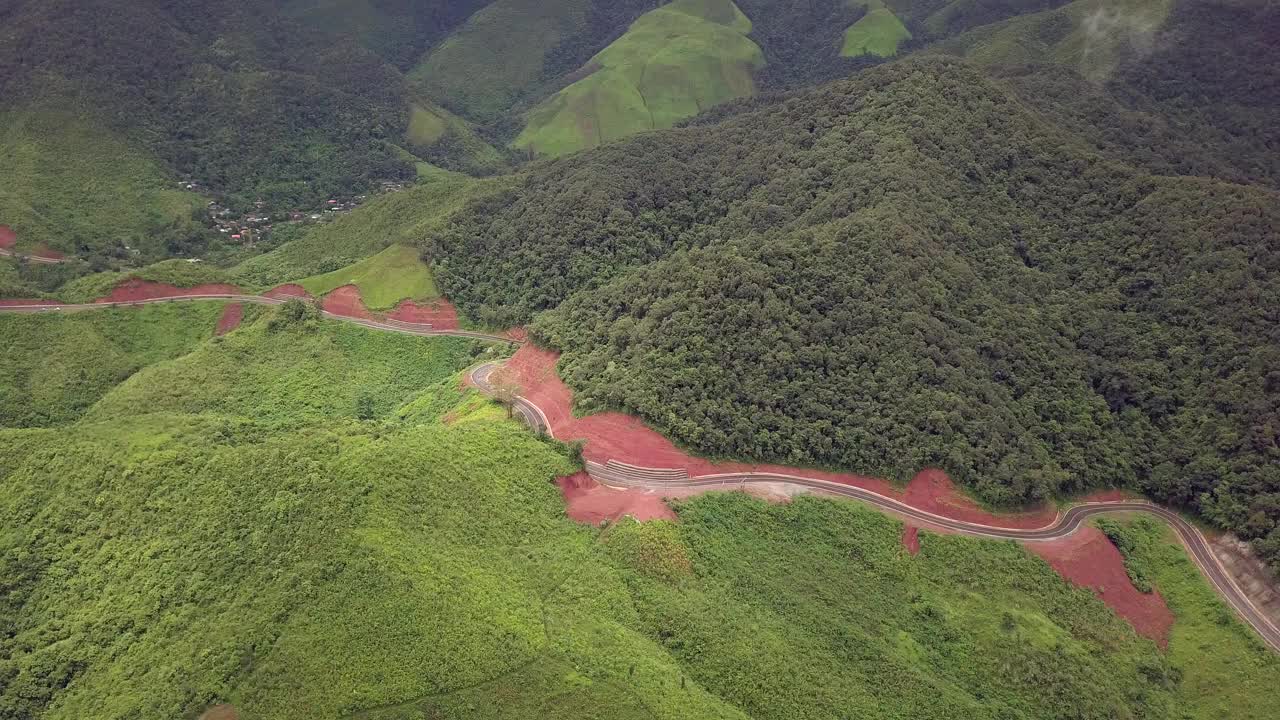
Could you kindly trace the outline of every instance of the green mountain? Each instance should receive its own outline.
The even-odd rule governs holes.
[[[264,311],[224,338],[198,340],[173,356],[135,356],[138,373],[107,390],[78,421],[47,429],[0,429],[0,505],[8,522],[0,538],[0,717],[195,718],[207,710],[249,718],[778,718],[873,715],[897,707],[918,718],[1246,717],[1273,700],[1280,667],[1234,620],[1216,620],[1210,589],[1158,530],[1132,534],[1130,552],[1185,611],[1170,655],[1136,633],[1088,592],[1071,586],[1017,545],[926,534],[915,557],[901,549],[899,521],[853,504],[806,498],[776,506],[737,493],[702,497],[678,505],[678,521],[591,528],[568,521],[551,476],[574,470],[565,448],[534,437],[497,406],[458,387],[457,372],[489,351],[469,341],[399,336],[323,321],[299,305]],[[22,319],[16,336],[66,335],[74,322],[113,338],[154,333],[173,321],[208,330],[221,304]],[[1236,668],[1196,662],[1204,642],[1244,663]],[[63,357],[64,371],[92,370],[97,359],[87,352]]]
[[[1254,538],[1273,558],[1280,548],[1273,494],[1276,412],[1277,329],[1262,310],[1280,303],[1276,265],[1277,194],[1271,190],[1197,178],[1158,177],[1098,155],[1082,139],[1043,121],[1003,86],[954,61],[912,61],[864,72],[855,78],[692,128],[649,135],[537,168],[504,205],[462,218],[433,245],[440,286],[466,313],[501,324],[536,319],[536,336],[566,352],[560,367],[584,409],[618,408],[640,415],[677,440],[706,454],[835,467],[904,478],[925,466],[941,466],[991,503],[1017,504],[1108,485],[1137,487]]]

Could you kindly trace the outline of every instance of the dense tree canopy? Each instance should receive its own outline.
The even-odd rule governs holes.
[[[1212,180],[1156,177],[1099,156],[1074,137],[1028,113],[1007,90],[958,62],[933,60],[896,63],[826,87],[725,115],[723,121],[644,137],[541,165],[519,189],[479,204],[436,240],[434,252],[445,291],[477,317],[496,322],[521,321],[551,309],[534,324],[537,336],[566,352],[561,368],[586,409],[618,408],[638,413],[679,441],[708,454],[850,468],[902,477],[926,465],[942,466],[989,501],[1014,504],[1101,486],[1128,485],[1198,511],[1279,551],[1278,469],[1280,308],[1280,205],[1274,192]]]

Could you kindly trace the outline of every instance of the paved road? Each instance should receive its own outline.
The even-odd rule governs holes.
[[[7,249],[0,249],[0,257],[11,257],[20,259],[24,259],[31,262],[42,264],[58,264],[66,261],[63,259],[49,258],[32,255],[28,255],[20,253]]]
[[[256,295],[226,294],[202,294],[129,301],[76,304],[0,306],[0,313],[31,314],[62,312],[79,312],[113,307],[134,306],[180,302],[219,300],[266,305],[280,305],[292,298],[275,298]],[[390,320],[382,321],[351,317],[322,311],[324,317],[381,331],[420,336],[451,336],[520,344],[520,341],[504,336],[464,330],[435,329],[428,324],[417,324]]]
[[[585,468],[590,476],[605,485],[656,491],[686,488],[728,488],[750,484],[786,484],[859,500],[883,511],[909,519],[919,524],[975,537],[1034,542],[1064,538],[1076,532],[1092,517],[1112,513],[1144,513],[1158,518],[1170,525],[1194,562],[1216,591],[1273,651],[1280,653],[1280,630],[1253,604],[1213,553],[1209,543],[1200,531],[1176,512],[1150,502],[1140,501],[1115,501],[1080,504],[1061,512],[1050,525],[1036,529],[1010,529],[950,519],[913,507],[893,498],[862,488],[799,475],[758,472],[734,473],[690,477],[683,472],[669,469],[641,468],[614,462],[603,464],[588,461]],[[516,397],[516,406],[522,417],[537,431],[552,435],[545,413],[527,398]],[[499,363],[487,363],[472,370],[472,380],[481,391],[493,392],[490,378]]]

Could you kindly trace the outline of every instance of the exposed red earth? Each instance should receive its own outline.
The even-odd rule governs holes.
[[[459,329],[459,322],[457,312],[453,305],[445,299],[441,298],[421,305],[409,300],[403,301],[386,317],[390,320],[416,324],[428,324],[437,329]]]
[[[622,490],[603,486],[582,472],[556,480],[566,504],[566,511],[569,517],[579,522],[592,525],[598,525],[605,520],[614,521],[629,515],[641,521],[657,519],[675,519],[675,514],[664,500],[666,496],[638,490]]]
[[[17,237],[16,232],[6,225],[0,225],[0,249],[10,250],[16,245]]]
[[[914,556],[918,554],[920,550],[919,528],[910,524],[905,524],[901,542],[910,555]]]
[[[1167,646],[1169,632],[1175,619],[1163,598],[1158,592],[1143,594],[1135,588],[1127,574],[1121,554],[1103,533],[1096,528],[1087,526],[1066,537],[1043,542],[1025,543],[1027,548],[1042,558],[1061,575],[1075,585],[1089,589],[1118,615],[1131,623],[1138,633],[1155,641],[1163,648]]]
[[[236,286],[228,284],[206,284],[188,288],[182,288],[169,284],[136,279],[129,279],[116,286],[109,295],[94,301],[98,303],[115,302],[128,302],[175,297],[206,295],[241,294],[241,290]]]
[[[240,303],[229,303],[225,307],[216,327],[216,335],[221,336],[237,328],[243,320],[244,314],[244,306]]]
[[[300,285],[290,283],[281,285],[274,288],[263,293],[264,297],[276,299],[299,298],[306,299],[311,297],[308,291]]]
[[[355,285],[345,285],[324,296],[322,300],[322,309],[326,312],[347,317],[352,317],[370,320],[376,320],[375,316],[367,309],[363,302],[358,289]]]
[[[542,410],[554,435],[563,440],[585,440],[584,459],[602,463],[612,460],[643,467],[684,469],[693,477],[728,473],[761,472],[806,476],[867,489],[941,516],[996,527],[1019,528],[1040,528],[1052,523],[1057,514],[1055,508],[1047,507],[1029,513],[995,514],[987,512],[960,493],[942,471],[927,469],[916,475],[903,490],[886,480],[858,475],[772,465],[735,462],[716,462],[692,456],[635,417],[615,412],[603,413],[577,418],[572,415],[572,392],[559,377],[555,369],[558,353],[526,344],[517,352],[500,372],[521,386],[523,396]]]

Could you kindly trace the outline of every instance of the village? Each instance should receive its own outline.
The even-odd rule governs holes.
[[[215,229],[233,243],[250,245],[266,239],[275,225],[285,223],[308,224],[327,222],[362,205],[370,198],[369,194],[343,197],[339,196],[331,197],[320,207],[307,211],[296,209],[289,211],[271,211],[264,200],[255,201],[252,211],[240,214],[217,199],[207,202],[206,215],[211,228]],[[217,196],[215,192],[198,181],[188,179],[177,183],[184,190],[209,196]],[[373,196],[401,191],[407,187],[407,183],[401,181],[385,180],[380,182]]]

